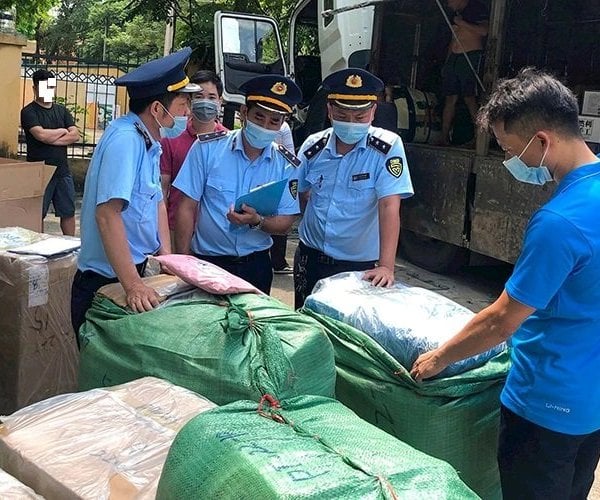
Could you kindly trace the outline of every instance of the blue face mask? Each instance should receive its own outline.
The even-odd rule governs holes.
[[[542,165],[548,150],[546,150],[543,155],[539,167],[530,167],[525,164],[521,157],[529,146],[533,141],[535,137],[534,135],[520,154],[502,162],[504,165],[513,176],[518,181],[535,185],[544,185],[545,183],[553,180],[552,176],[547,167]]]
[[[332,125],[335,135],[344,143],[349,145],[356,144],[368,134],[370,123],[355,123],[332,120]]]
[[[160,129],[159,128],[161,138],[173,138],[178,136],[186,129],[187,125],[187,117],[183,116],[179,116],[175,117],[161,104],[164,111],[172,118],[174,122],[171,127],[166,127],[161,124],[156,117],[154,117],[155,121],[159,125]]]
[[[244,136],[250,145],[251,146],[257,149],[263,149],[270,145],[275,139],[280,130],[272,130],[264,128],[247,119],[243,130]]]
[[[220,109],[219,102],[215,100],[203,99],[196,99],[192,101],[191,106],[192,114],[198,121],[206,123],[213,121],[217,118]]]
[[[172,117],[174,121],[173,127],[160,126],[160,134],[161,138],[173,138],[179,136],[186,129],[187,123],[187,117],[183,116]]]

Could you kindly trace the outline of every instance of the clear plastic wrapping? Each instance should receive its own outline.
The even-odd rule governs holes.
[[[182,426],[194,416],[217,405],[188,390],[153,377],[146,377],[113,388],[61,395],[22,409],[7,417],[2,417],[3,424],[0,428],[0,467],[48,499],[109,499],[113,500],[134,499],[154,499],[158,480],[171,443]]]
[[[3,500],[43,500],[43,497],[37,494],[30,488],[26,486],[10,475],[2,470],[0,470],[0,498]]]

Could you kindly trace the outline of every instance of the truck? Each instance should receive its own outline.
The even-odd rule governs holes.
[[[396,112],[396,132],[403,138],[415,193],[402,204],[400,250],[409,261],[434,272],[450,272],[471,261],[480,261],[482,256],[514,264],[519,254],[524,231],[531,214],[553,194],[553,182],[540,187],[517,182],[503,166],[504,154],[489,134],[474,129],[464,105],[458,107],[451,146],[435,146],[434,139],[440,135],[442,98],[440,73],[449,40],[452,14],[441,0],[369,0],[359,3],[354,0],[300,0],[289,19],[287,49],[285,53],[278,25],[271,17],[218,11],[215,15],[216,68],[225,85],[226,119],[243,100],[238,87],[249,78],[261,74],[282,74],[293,78],[303,90],[304,98],[293,118],[296,141],[326,127],[325,97],[319,89],[320,81],[330,73],[346,67],[358,67],[370,70],[385,82]],[[532,66],[543,68],[560,77],[582,101],[599,102],[600,76],[600,3],[581,0],[480,0],[488,7],[490,16],[481,81],[484,100],[499,78],[513,76],[521,67]],[[600,120],[597,106],[591,105],[579,121],[587,140],[600,142]],[[464,146],[474,142],[475,148]]]

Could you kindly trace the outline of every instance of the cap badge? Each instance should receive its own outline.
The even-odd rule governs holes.
[[[355,75],[350,75],[346,80],[346,86],[352,88],[359,88],[363,86],[362,78],[358,75],[354,74]]]
[[[277,82],[272,86],[271,91],[273,93],[277,95],[285,95],[287,91],[287,86],[286,84],[281,82]]]

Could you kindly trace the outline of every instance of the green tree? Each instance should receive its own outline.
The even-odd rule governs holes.
[[[50,9],[60,3],[60,0],[0,0],[0,10],[8,10],[16,6],[16,26],[18,31],[28,36],[34,36],[37,27],[48,21]]]
[[[146,15],[132,15],[128,8],[128,0],[62,0],[55,18],[40,34],[38,43],[47,55],[70,55],[82,57],[92,60],[112,62],[143,61],[161,56],[163,51],[164,31],[164,23],[154,21]]]
[[[282,31],[282,35],[285,40],[287,33],[289,16],[297,0],[214,0],[209,2],[201,0],[130,0],[129,6],[133,13],[144,13],[150,16],[155,20],[165,22],[168,18],[171,8],[175,16],[176,28],[176,48],[188,45],[192,46],[195,50],[192,57],[200,67],[214,67],[214,13],[218,10],[251,13],[265,15],[272,17],[277,21]]]

